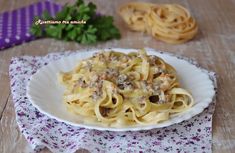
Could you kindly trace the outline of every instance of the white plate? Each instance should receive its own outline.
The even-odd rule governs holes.
[[[147,49],[147,53],[150,55],[156,55],[164,59],[164,60],[175,68],[180,79],[180,81],[183,87],[191,92],[195,100],[195,105],[188,110],[161,123],[154,125],[144,126],[140,125],[128,127],[121,128],[105,127],[99,124],[92,124],[83,123],[83,118],[79,116],[74,115],[67,111],[65,106],[62,101],[63,90],[64,90],[62,86],[58,84],[57,78],[57,74],[61,71],[69,71],[73,69],[78,62],[82,59],[87,58],[93,55],[93,54],[99,50],[94,50],[87,52],[78,52],[72,55],[50,63],[39,70],[32,76],[30,81],[27,87],[27,95],[32,103],[40,112],[58,120],[72,125],[92,129],[114,131],[130,131],[147,130],[155,128],[159,128],[164,127],[187,120],[200,113],[211,103],[215,93],[214,86],[207,73],[203,71],[187,61],[168,54],[157,52],[152,49]],[[118,51],[126,53],[137,50],[131,49],[123,49],[117,48],[112,50]]]

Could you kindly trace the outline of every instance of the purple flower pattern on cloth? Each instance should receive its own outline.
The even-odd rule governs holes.
[[[190,153],[194,152],[207,153],[211,153],[212,141],[212,116],[215,106],[215,100],[200,114],[186,121],[164,128],[145,131],[129,132],[114,132],[91,130],[72,126],[48,117],[37,110],[28,99],[26,95],[26,86],[31,77],[38,69],[52,61],[72,54],[76,54],[78,52],[65,52],[61,53],[51,53],[44,57],[26,56],[12,58],[9,70],[11,81],[11,87],[16,115],[16,120],[20,129],[35,152],[45,147],[49,148],[52,152],[61,153],[74,153],[77,149],[84,148],[95,153],[104,153],[108,152],[117,153],[141,153],[145,152],[152,153],[161,153],[165,152],[170,153]],[[203,71],[207,72],[216,85],[215,73],[207,71],[203,69]]]

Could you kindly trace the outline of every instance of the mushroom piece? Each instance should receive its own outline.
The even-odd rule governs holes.
[[[149,97],[149,101],[153,103],[158,103],[159,101],[159,96],[157,95],[153,95]]]

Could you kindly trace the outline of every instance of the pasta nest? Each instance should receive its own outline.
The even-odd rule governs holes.
[[[193,38],[196,34],[198,30],[197,24],[195,20],[187,9],[180,5],[176,4],[157,4],[137,2],[128,3],[120,7],[118,11],[120,15],[131,30],[145,32],[151,35],[157,39],[168,43],[175,44],[183,43]]]

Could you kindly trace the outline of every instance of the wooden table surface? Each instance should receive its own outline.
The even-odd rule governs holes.
[[[32,150],[19,130],[15,120],[15,115],[12,98],[10,90],[8,69],[9,67],[10,59],[15,56],[30,55],[45,55],[48,53],[69,50],[73,50],[85,48],[100,48],[113,47],[136,48],[151,47],[156,49],[163,50],[195,59],[203,67],[216,72],[218,75],[218,94],[216,108],[213,120],[213,153],[233,153],[235,149],[235,0],[156,0],[151,0],[156,3],[176,3],[181,4],[190,10],[192,14],[196,19],[199,25],[199,32],[194,40],[184,44],[178,45],[171,45],[160,42],[144,34],[131,32],[127,29],[121,20],[117,15],[115,11],[118,6],[126,0],[114,1],[94,0],[98,7],[98,11],[102,13],[113,15],[115,19],[116,24],[121,31],[122,35],[121,39],[98,44],[93,46],[84,46],[71,42],[65,42],[52,39],[41,39],[0,51],[0,152],[7,153],[26,153]],[[36,0],[23,0],[19,1],[15,0],[0,0],[0,12],[17,8],[33,3]],[[66,1],[59,0],[58,3],[64,4]],[[84,150],[80,150],[77,152],[88,152]],[[50,152],[45,149],[41,152]]]

